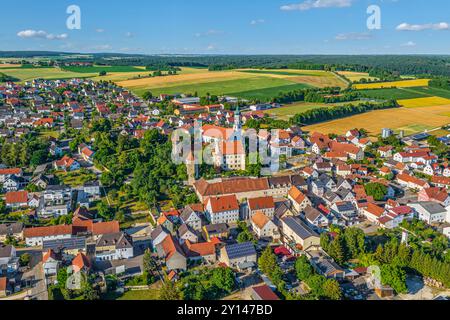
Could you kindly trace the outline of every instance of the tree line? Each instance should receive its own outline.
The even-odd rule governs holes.
[[[343,106],[338,106],[327,108],[326,107],[313,109],[306,111],[302,113],[298,114],[291,118],[290,122],[294,125],[309,125],[332,120],[348,117],[353,115],[365,113],[370,111],[381,110],[400,107],[395,100],[391,100],[380,104],[364,103],[357,105],[348,104]]]

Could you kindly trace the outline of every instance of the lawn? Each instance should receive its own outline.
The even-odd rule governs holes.
[[[427,97],[423,98],[411,99],[402,100],[398,100],[398,103],[402,106],[406,108],[419,108],[426,107],[439,106],[450,105],[450,100],[448,99],[437,97]]]
[[[79,170],[70,172],[59,171],[54,174],[66,185],[73,187],[77,187],[82,186],[87,182],[96,181],[97,177],[94,173],[88,172],[84,172],[84,170]]]
[[[158,300],[159,298],[160,289],[162,285],[162,281],[158,281],[152,285],[150,290],[128,291],[127,291],[122,295],[118,295],[114,293],[109,293],[102,298],[105,300],[129,300],[133,301],[146,300]]]
[[[409,80],[399,81],[388,82],[372,83],[362,84],[358,84],[352,85],[356,89],[367,89],[386,88],[399,87],[397,88],[408,87],[419,87],[428,86],[430,80],[428,79],[417,79],[413,80]]]
[[[114,205],[119,206],[119,209],[123,209],[130,212],[138,212],[147,211],[149,210],[148,206],[144,203],[140,202],[137,198],[127,199],[126,198],[124,193],[122,192],[118,192],[117,198],[113,201],[111,201]]]
[[[410,90],[399,88],[389,88],[385,89],[374,89],[358,90],[363,96],[368,98],[388,100],[392,99],[396,100],[403,99],[413,99],[427,97],[427,94]]]

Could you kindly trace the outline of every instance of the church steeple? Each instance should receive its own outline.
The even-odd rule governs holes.
[[[242,130],[241,115],[240,109],[238,105],[236,112],[235,110],[234,119],[234,130],[235,132],[240,134]]]

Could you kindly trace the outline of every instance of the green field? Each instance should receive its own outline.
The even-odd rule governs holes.
[[[62,79],[81,78],[85,78],[91,76],[96,76],[99,74],[88,74],[73,72],[65,71],[58,68],[17,68],[15,69],[2,69],[1,72],[5,74],[14,78],[18,79],[23,82],[28,81],[39,78],[52,80],[53,79]]]
[[[106,71],[107,73],[124,72],[143,72],[144,70],[136,67],[128,66],[99,66],[85,67],[72,66],[68,67],[63,67],[62,69],[66,71],[78,73],[98,73],[102,71]],[[151,73],[151,70],[147,72]]]
[[[261,91],[265,89],[271,88],[276,92],[278,92],[280,87],[284,90],[286,90],[286,86],[293,86],[294,89],[296,85],[299,85],[287,80],[268,77],[254,77],[248,78],[202,83],[155,88],[145,89],[147,88],[138,88],[134,90],[137,94],[142,94],[149,89],[155,95],[163,94],[192,93],[197,92],[200,96],[205,95],[208,93],[216,95],[228,95],[241,93],[245,93],[251,91]],[[306,86],[301,84],[301,86],[306,87]]]
[[[287,71],[267,70],[239,70],[239,72],[255,74],[275,75],[286,76],[312,76],[310,75],[319,76],[327,76],[329,75],[321,71],[310,71],[312,72],[304,71],[297,71],[293,70]]]
[[[426,95],[427,96],[435,96],[443,98],[450,99],[450,91],[448,90],[438,88],[426,87],[415,87],[406,89],[404,89],[411,92],[415,92]]]
[[[289,92],[294,90],[298,90],[307,88],[311,87],[305,84],[292,84],[289,85],[260,89],[246,91],[227,93],[231,96],[235,96],[240,98],[252,100],[253,99],[257,99],[262,100],[269,99],[283,93]]]
[[[419,92],[414,91],[409,89],[395,88],[389,88],[387,89],[376,89],[358,90],[358,92],[362,94],[368,98],[379,99],[383,99],[387,100],[392,99],[397,100],[410,99],[423,98],[428,96],[427,94]]]

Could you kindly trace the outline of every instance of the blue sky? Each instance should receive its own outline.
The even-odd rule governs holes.
[[[2,3],[2,18],[0,24],[0,50],[45,50],[75,52],[105,52],[159,54],[381,54],[450,54],[450,2],[445,0],[149,0],[106,1],[67,0],[15,0]],[[381,9],[382,30],[368,30],[366,23],[368,16],[366,12],[369,5],[378,5]],[[81,30],[67,30],[67,7],[73,4],[81,8]]]

